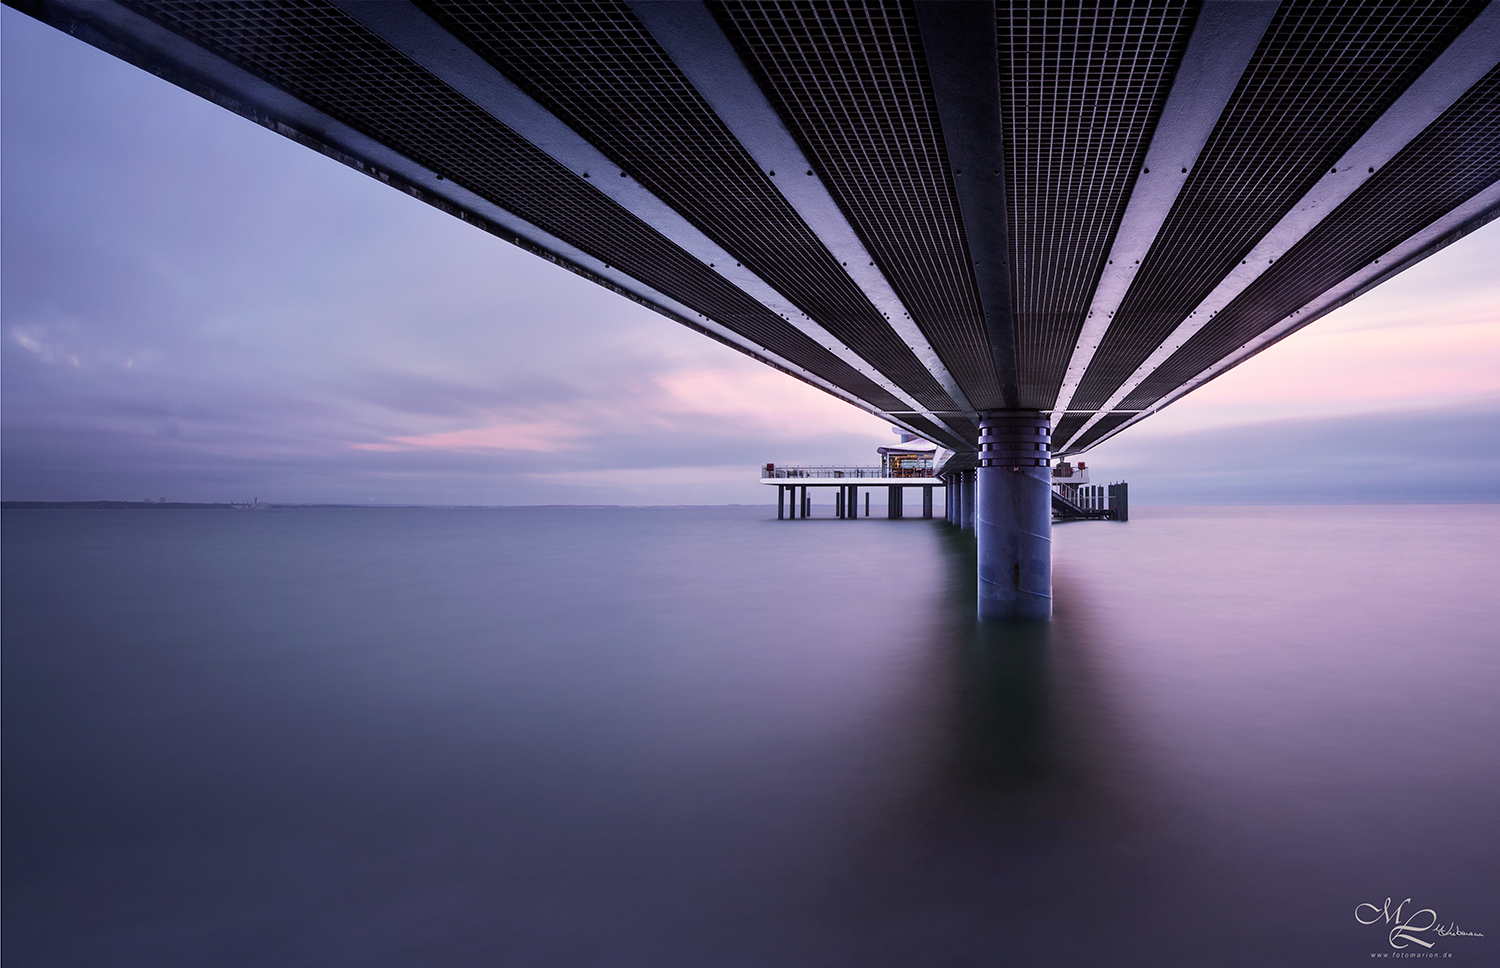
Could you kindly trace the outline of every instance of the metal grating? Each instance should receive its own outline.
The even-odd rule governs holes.
[[[1181,386],[1343,280],[1491,184],[1500,181],[1500,68],[1495,68],[1394,157],[1145,380],[1122,405],[1144,408]]]
[[[1079,409],[1099,408],[1177,326],[1470,21],[1483,4],[1472,0],[1287,0],[1281,5],[1139,270],[1071,403]]]
[[[719,22],[913,316],[915,321],[976,409],[1004,407],[988,339],[913,7],[910,2],[843,0],[818,4],[732,0],[710,4]]]
[[[1058,420],[1053,433],[1053,440],[1057,448],[1060,449],[1067,444],[1069,440],[1089,420],[1089,415],[1083,414],[1070,413],[1063,416]]]
[[[674,298],[884,411],[907,409],[901,401],[648,226],[332,6],[315,0],[127,0],[125,5],[240,66],[587,253]]]
[[[1003,123],[1012,292],[1022,407],[1054,406],[1107,257],[1196,18],[1197,5],[1186,0],[1092,0],[1025,0],[998,7],[999,94]]]
[[[957,410],[955,403],[775,187],[773,177],[798,177],[803,172],[764,173],[626,5],[618,0],[489,3],[472,0],[419,0],[419,5],[457,37],[691,221],[823,327],[911,394],[923,406],[938,412]]]
[[[1135,412],[1124,412],[1114,411],[1104,416],[1092,427],[1077,440],[1059,445],[1059,450],[1075,451],[1089,446],[1137,415]]]

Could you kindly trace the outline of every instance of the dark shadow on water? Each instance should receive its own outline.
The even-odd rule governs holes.
[[[1047,649],[1050,629],[1046,625],[1000,626],[976,624],[968,642],[954,642],[953,781],[958,787],[972,791],[1023,793],[1044,784],[1058,769],[1051,734]]]
[[[932,800],[1007,816],[1014,822],[1068,836],[1111,836],[1140,821],[1140,806],[1131,803],[1132,752],[1109,686],[1107,659],[1099,644],[1103,637],[1092,624],[1084,591],[1061,580],[1055,590],[1056,614],[1052,623],[986,624],[974,620],[975,568],[973,539],[953,528],[947,536],[951,619],[933,642],[946,670],[947,714],[945,768],[933,780]]]
[[[1111,688],[1108,660],[1080,589],[1059,583],[1054,622],[1017,625],[980,624],[974,618],[975,571],[972,537],[947,528],[947,622],[934,629],[931,740],[921,771],[866,845],[861,891],[848,908],[870,938],[857,963],[885,965],[921,963],[923,953],[942,949],[955,965],[1003,957],[999,963],[1038,964],[1142,963],[1120,954],[1104,933],[1114,929],[1139,937],[1142,931],[1127,926],[1151,890],[1179,880],[1154,850],[1150,784]]]

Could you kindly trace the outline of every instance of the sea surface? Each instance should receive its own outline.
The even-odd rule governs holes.
[[[753,968],[820,966],[1342,966],[1413,955],[1476,966],[1500,963],[1500,506],[1387,507],[1137,508],[1130,523],[1078,522],[1055,528],[1055,622],[1030,629],[976,626],[972,540],[937,520],[777,521],[762,508],[192,511],[3,511],[4,942],[6,966],[311,966]]]

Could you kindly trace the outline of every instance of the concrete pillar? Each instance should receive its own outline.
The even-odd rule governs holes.
[[[870,494],[867,490],[865,494],[864,507],[864,515],[867,519],[870,515]]]
[[[966,470],[961,472],[960,501],[960,527],[965,530],[974,530],[975,470]]]
[[[923,519],[931,519],[933,515],[933,487],[930,485],[924,485],[922,489],[923,493],[922,502],[922,515]]]
[[[803,515],[804,519],[811,517],[811,492],[809,486],[804,485],[802,489],[803,505]]]
[[[778,511],[778,520],[784,520],[785,502],[785,487],[781,485],[777,485],[778,495],[778,501],[777,505]]]
[[[1037,410],[989,411],[981,417],[975,522],[978,568],[978,614],[981,622],[1049,621],[1051,616],[1051,516],[1050,425],[1048,415]]]

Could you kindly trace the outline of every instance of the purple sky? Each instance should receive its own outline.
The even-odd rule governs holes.
[[[870,462],[892,435],[882,422],[7,8],[0,15],[3,81],[3,459],[0,488],[9,500],[139,499],[482,504],[763,502],[772,494],[754,482],[761,462]],[[1084,457],[1104,477],[1130,479],[1137,503],[1356,500],[1500,500],[1500,226],[1494,223]]]

